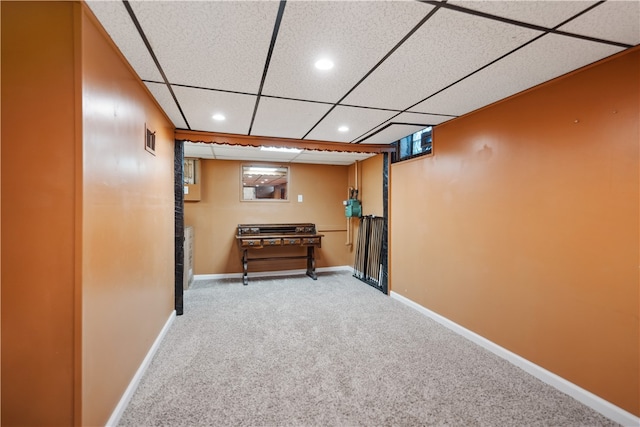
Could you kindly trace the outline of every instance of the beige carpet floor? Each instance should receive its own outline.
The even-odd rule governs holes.
[[[355,279],[348,273],[319,274],[317,282],[303,276],[269,279],[250,279],[248,287],[239,280],[197,281],[185,294],[185,314],[176,319],[141,382],[121,420],[123,426],[522,426],[611,426],[616,424],[573,399],[413,310]]]

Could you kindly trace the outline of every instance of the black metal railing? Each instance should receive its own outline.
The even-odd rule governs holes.
[[[384,261],[386,257],[386,252],[384,249],[386,238],[386,223],[385,218],[373,216],[364,216],[360,218],[360,224],[356,246],[354,266],[354,276],[364,282],[380,290],[386,294],[387,292],[386,276],[384,271],[386,264]]]

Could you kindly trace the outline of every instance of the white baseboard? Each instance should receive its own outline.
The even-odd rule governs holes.
[[[176,317],[176,313],[174,309],[149,350],[147,354],[132,379],[106,424],[106,427],[117,426],[125,410],[138,386],[141,379],[149,365],[163,339]]]
[[[425,315],[453,331],[522,369],[533,376],[575,399],[610,419],[624,426],[640,426],[640,418],[588,391],[541,367],[475,333],[409,299],[392,291],[390,296]]]
[[[270,277],[277,277],[295,275],[306,274],[306,269],[296,269],[294,270],[268,271],[256,272],[249,272],[249,278]],[[234,278],[242,279],[243,273],[230,273],[226,274],[213,274],[195,275],[193,280],[213,280]],[[331,267],[320,267],[315,269],[316,273],[339,271],[353,271],[353,267],[349,266],[335,266]]]

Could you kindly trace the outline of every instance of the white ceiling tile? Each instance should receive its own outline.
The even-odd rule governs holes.
[[[552,34],[548,34],[542,38],[452,87],[421,103],[412,109],[416,111],[431,111],[435,109],[452,115],[462,115],[499,100],[588,64],[600,58],[608,56],[622,50],[614,46],[565,37]]]
[[[187,129],[187,126],[169,90],[165,84],[145,82],[146,86],[153,95],[164,111],[171,120],[176,128]]]
[[[335,162],[331,160],[311,159],[307,161],[293,162],[291,163],[297,163],[318,164],[339,165],[347,166],[345,165],[348,165],[354,162],[350,162],[348,163],[345,161],[344,163],[340,162]]]
[[[559,30],[580,34],[601,39],[634,45],[640,44],[640,1],[635,0],[627,1],[609,0],[571,22],[559,28]]]
[[[215,159],[220,160],[232,160],[253,161],[264,161],[264,159],[258,154],[245,154],[247,155],[237,156],[216,156]]]
[[[380,127],[380,131],[370,133],[371,136],[358,143],[365,144],[390,144],[404,137],[412,134],[425,128],[425,126],[417,125],[397,124],[392,122],[387,125]]]
[[[540,32],[525,28],[449,10],[441,9],[428,21],[386,61],[343,101],[349,104],[399,109],[402,110],[498,58],[509,51],[540,34]],[[430,112],[440,112],[438,109]]]
[[[291,153],[279,152],[263,151],[259,150],[254,153],[254,156],[258,157],[262,160],[273,161],[289,161],[295,159],[300,153]]]
[[[378,127],[356,141],[360,144],[390,144],[402,138],[430,126],[423,123],[419,124],[411,124],[408,122],[403,122],[393,119],[383,125]],[[411,113],[403,113],[406,114],[413,114]]]
[[[87,4],[98,19],[129,63],[135,70],[140,78],[148,80],[162,81],[162,78],[154,62],[122,2],[118,1],[86,1]]]
[[[577,14],[597,2],[584,0],[574,1],[551,1],[547,0],[537,1],[505,1],[485,0],[481,1],[477,0],[451,0],[447,3],[509,19],[545,27],[552,28]]]
[[[328,141],[349,142],[398,113],[391,111],[341,106],[337,106],[309,134],[305,139]],[[346,132],[341,132],[337,129],[342,126],[347,126],[349,130]]]
[[[257,93],[261,80],[275,22],[279,3],[275,1],[139,1],[130,3],[148,39],[170,82],[209,88],[244,92]]]
[[[356,161],[360,161],[373,156],[376,154],[364,153],[327,152],[307,151],[296,158],[292,163],[304,163],[323,164],[346,165],[350,165]]]
[[[357,160],[363,160],[375,155],[375,153],[363,153],[330,151],[308,150],[304,150],[300,153],[284,153],[264,151],[257,147],[221,144],[215,144],[193,143],[188,142],[184,144],[185,157],[205,158],[223,160],[234,160],[276,163],[316,163],[340,165],[347,165],[351,164]]]
[[[354,156],[354,153],[329,152],[325,151],[315,151],[309,150],[311,151],[306,151],[297,157],[300,159],[306,159],[312,156],[317,159],[322,160],[330,160],[335,159],[340,157],[343,158],[349,158]]]
[[[272,151],[264,151],[259,148],[260,147],[213,144],[213,150],[216,159],[254,160],[280,162],[289,162],[301,153],[276,152]]]
[[[220,144],[214,144],[212,149],[216,158],[223,157],[236,157],[241,158],[245,156],[260,156],[262,151],[257,147],[247,146],[243,146]]]
[[[428,126],[433,126],[449,120],[455,117],[409,112],[404,112],[392,118],[373,129],[365,135],[357,138],[355,142],[366,144],[389,144]]]
[[[415,129],[401,126],[443,123],[451,115],[463,114],[620,51],[616,46],[550,34],[491,65],[486,65],[541,34],[537,31],[443,7],[357,87],[310,132],[334,102],[347,94],[434,6],[417,1],[306,1],[288,0],[251,133],[268,137],[301,138],[329,141],[354,142],[387,127],[362,143],[388,143]],[[129,1],[170,80],[186,119],[186,123],[167,87],[158,83],[161,77],[122,2],[91,1],[87,3],[177,128],[247,135],[280,1]],[[608,0],[563,27],[562,31],[634,45],[640,44],[640,1]],[[550,28],[594,4],[592,0],[569,1],[561,0],[466,1],[450,0],[450,4]],[[313,63],[320,54],[332,54],[336,67],[323,75],[316,74]],[[245,146],[246,150],[223,152],[223,157],[263,160],[270,156]],[[350,161],[341,155],[339,160],[325,159],[321,151],[283,160],[295,162],[317,156],[319,162]],[[396,114],[468,75],[472,76],[402,114]],[[219,123],[210,118],[214,113],[223,112],[228,120]],[[336,129],[346,124],[351,130],[343,134]]]
[[[261,97],[258,109],[255,118],[251,133],[252,135],[269,136],[274,136],[288,138],[302,138],[321,117],[331,108],[331,104],[314,103],[265,97]]]
[[[207,158],[214,158],[212,149],[213,145],[212,144],[198,143],[185,142],[183,148],[184,153],[184,157]]]
[[[431,114],[418,114],[411,112],[405,112],[393,118],[392,122],[413,123],[418,123],[432,125],[432,126],[440,124],[452,119],[456,116],[437,115]]]
[[[401,1],[294,1],[287,3],[263,91],[267,95],[274,95],[309,100],[336,102],[349,90],[434,7],[417,2]],[[321,57],[329,57],[335,64],[333,70],[319,71],[313,65]]]
[[[361,161],[371,157],[373,157],[378,154],[366,153],[356,153],[354,154],[349,156],[353,163],[354,162],[357,160],[357,161]]]
[[[255,96],[207,90],[173,86],[174,92],[192,130],[206,131],[226,133],[247,134],[250,124],[256,100]],[[213,114],[222,113],[227,119],[223,121],[216,121],[212,119]]]

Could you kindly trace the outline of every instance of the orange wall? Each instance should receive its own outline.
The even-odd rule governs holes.
[[[394,291],[442,315],[636,415],[640,415],[638,271],[639,249],[639,49],[544,85],[510,99],[435,128],[434,155],[391,165],[391,278]]]
[[[0,385],[2,384],[1,375],[1,353],[2,355],[1,346],[1,327],[0,328]],[[1,274],[2,272],[1,267],[2,263],[1,250],[1,243],[0,246],[0,290],[1,288]],[[0,188],[1,186],[1,148],[0,150]],[[1,325],[1,291],[0,293],[0,325]],[[0,223],[1,225],[1,210],[2,212],[1,205],[2,207],[1,200],[1,196],[0,199]],[[0,426],[1,424],[2,417],[1,411],[2,405],[0,404]],[[0,6],[0,24],[1,22],[1,12],[2,8]],[[1,116],[1,107],[2,103],[0,101],[0,118]],[[0,47],[2,38],[0,30]],[[0,82],[2,81],[1,76],[1,66],[0,69]],[[2,227],[0,226],[0,242],[1,240],[1,231]],[[1,403],[1,389],[1,385],[0,388],[0,401]],[[0,124],[0,136],[1,134],[1,122]],[[1,144],[1,135],[0,137],[0,146]]]
[[[2,311],[2,425],[104,425],[173,308],[173,128],[136,77],[95,24],[88,9],[79,2],[2,2],[2,104],[12,108],[2,110]],[[144,123],[157,132],[157,157],[144,151]]]
[[[75,127],[78,110],[74,77],[74,16],[72,3],[2,2],[2,59],[2,160],[2,296],[2,425],[71,425],[73,421],[74,389],[74,301],[76,248],[75,243],[76,182],[77,170],[75,160],[79,152]]]
[[[85,9],[82,26],[83,152],[84,157],[82,235],[83,254],[82,269],[82,424],[96,426],[105,424],[173,309],[174,303],[174,261],[173,126],[153,101],[145,88]],[[156,156],[145,151],[145,124],[156,133]]]
[[[241,256],[234,237],[237,225],[243,223],[271,223],[304,222],[315,223],[320,234],[324,234],[322,248],[316,251],[316,267],[348,265],[350,261],[346,241],[346,225],[342,201],[346,198],[348,166],[290,164],[289,202],[240,202],[240,169],[242,162],[221,160],[201,160],[202,181],[200,202],[185,202],[185,225],[194,227],[194,274],[210,274],[237,273],[242,271]],[[306,268],[303,260],[293,261],[279,261],[271,263],[250,262],[249,271],[285,270]],[[260,255],[254,252],[251,256],[263,256],[269,252],[266,248]],[[303,195],[303,203],[297,202],[297,195]]]
[[[368,215],[383,216],[384,211],[383,198],[383,154],[379,154],[357,163],[349,166],[349,187],[358,188],[359,192],[358,197],[362,204],[362,215]],[[355,249],[358,240],[359,226],[360,220],[357,218],[350,218],[350,232],[352,245],[349,246],[350,252],[349,265],[354,266]],[[345,199],[349,195],[345,193]],[[357,181],[356,178],[356,168],[357,170]]]
[[[363,215],[368,215],[383,216],[384,212],[383,199],[383,153],[369,158],[359,163],[359,197],[361,198],[363,210]]]

